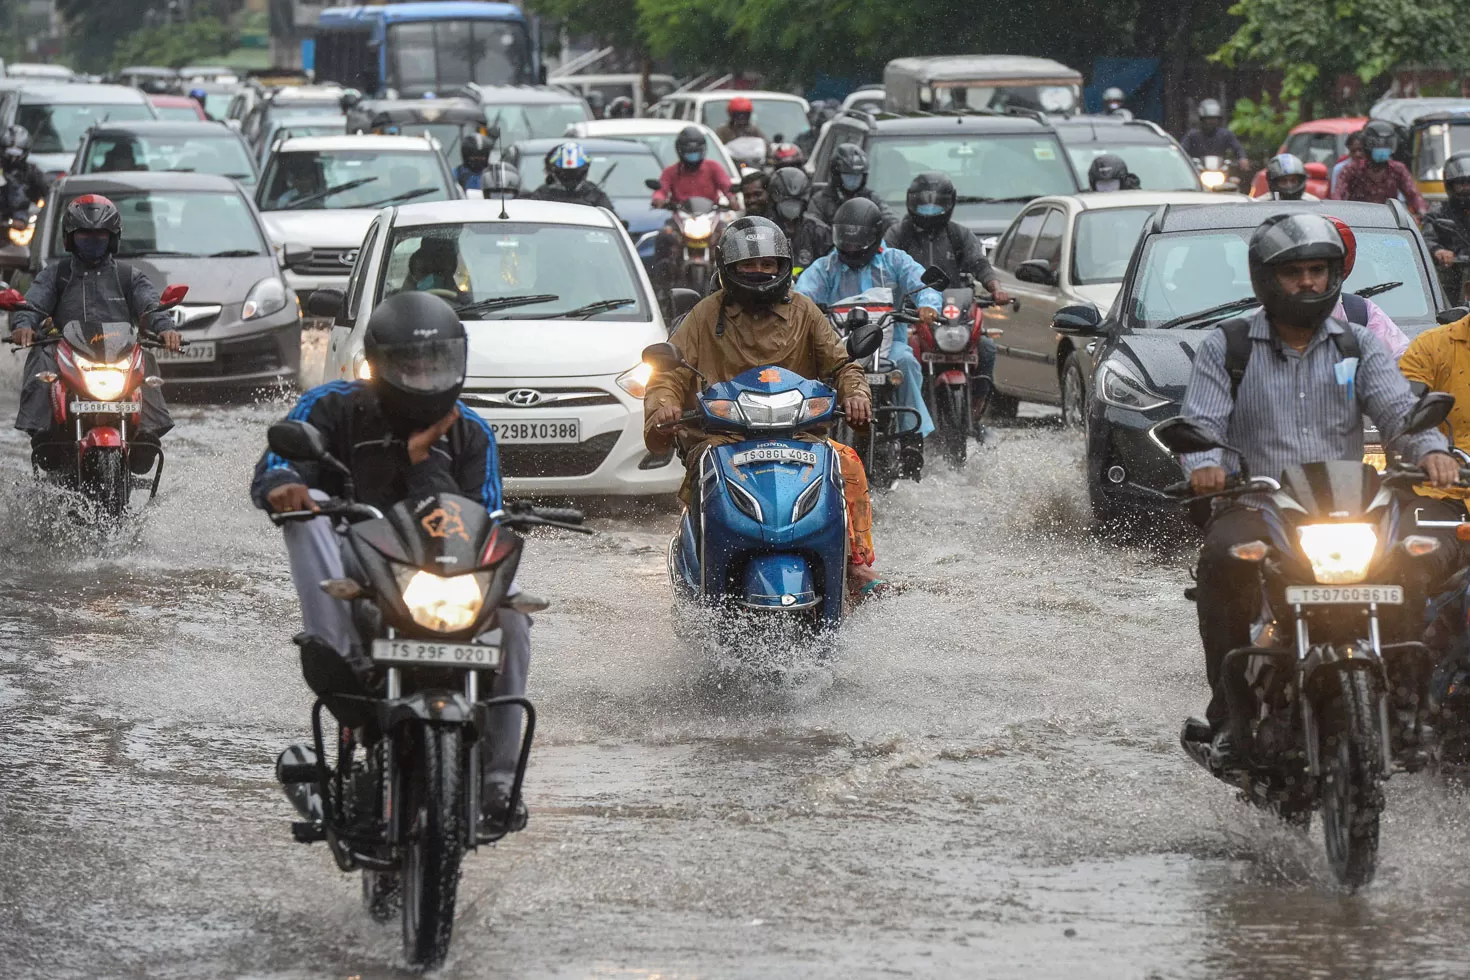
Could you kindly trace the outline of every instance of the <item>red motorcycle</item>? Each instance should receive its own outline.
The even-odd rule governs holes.
[[[925,370],[924,397],[931,411],[939,444],[949,465],[956,470],[963,468],[967,455],[967,441],[990,396],[991,380],[980,371],[980,343],[983,336],[1000,336],[1002,330],[984,327],[983,308],[995,305],[988,298],[977,298],[972,284],[943,290],[942,319],[931,327],[921,323],[914,324],[909,333],[916,353]]]
[[[35,446],[31,460],[36,470],[52,470],[72,489],[80,491],[108,515],[116,516],[126,511],[134,481],[130,466],[131,444],[141,421],[143,386],[161,386],[163,378],[145,373],[144,348],[163,348],[163,342],[125,322],[106,323],[70,321],[58,335],[34,341],[36,346],[54,345],[57,371],[44,371],[37,377],[49,386],[55,428],[73,424],[74,438]],[[159,306],[144,313],[142,320],[159,310],[177,307],[188,291],[187,285],[171,285],[164,289]],[[0,310],[45,313],[28,305],[19,291],[5,288],[0,294]],[[157,493],[163,465],[163,452],[158,446],[146,446],[156,454],[150,482],[145,476],[140,485],[150,487],[150,499]]]

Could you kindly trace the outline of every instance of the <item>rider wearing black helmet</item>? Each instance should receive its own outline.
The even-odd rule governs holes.
[[[635,117],[635,107],[632,99],[627,96],[618,96],[608,104],[605,117],[610,119],[631,118]]]
[[[1282,153],[1271,158],[1267,163],[1266,176],[1269,200],[1294,201],[1306,200],[1312,202],[1320,199],[1306,192],[1307,176],[1305,166],[1299,158],[1289,153]]]
[[[1126,163],[1120,156],[1110,153],[1104,153],[1095,158],[1089,166],[1088,177],[1090,190],[1097,192],[1109,192],[1121,190],[1139,190],[1139,179],[1129,171]]]
[[[885,226],[893,221],[894,217],[875,193],[866,186],[870,168],[868,156],[857,144],[843,143],[834,148],[829,165],[827,183],[812,195],[808,210],[809,214],[826,224],[831,225],[837,210],[844,203],[855,198],[863,198],[875,203],[883,215]]]
[[[111,199],[88,193],[68,202],[62,218],[63,245],[70,254],[43,267],[26,293],[26,303],[42,313],[22,309],[11,316],[11,341],[22,346],[32,345],[43,326],[42,316],[49,316],[52,335],[61,331],[68,322],[130,323],[158,335],[170,350],[180,350],[181,338],[169,313],[157,311],[161,293],[137,267],[114,259],[122,232],[121,214]],[[68,441],[53,431],[50,386],[36,375],[57,370],[53,345],[35,347],[27,357],[16,428],[31,434],[33,447]],[[154,444],[174,426],[159,388],[142,387],[142,418],[129,459],[134,470],[143,474],[152,469],[156,455],[142,450],[144,444]],[[152,353],[144,350],[145,371],[149,376],[159,373]],[[37,458],[45,466],[52,462],[45,451]]]
[[[676,137],[674,146],[679,159],[662,170],[659,188],[652,194],[652,207],[676,209],[690,200],[698,198],[725,205],[732,200],[734,193],[729,174],[722,163],[707,156],[707,140],[701,128],[691,125],[683,128]],[[667,316],[671,311],[671,290],[678,267],[678,257],[683,247],[683,236],[673,215],[659,231],[654,243],[654,259],[651,276],[659,304]]]
[[[1198,106],[1199,127],[1188,130],[1180,145],[1192,159],[1201,160],[1208,156],[1217,156],[1223,160],[1234,159],[1242,171],[1248,169],[1248,161],[1243,147],[1238,139],[1224,123],[1221,105],[1216,99],[1205,99]]]
[[[487,136],[473,131],[462,138],[460,146],[462,164],[454,169],[454,176],[460,186],[466,190],[477,189],[484,190],[482,176],[489,165],[492,146],[492,142]]]
[[[1225,449],[1184,455],[1181,460],[1195,494],[1223,490],[1228,467],[1262,475],[1278,474],[1290,466],[1326,460],[1362,460],[1362,416],[1367,415],[1406,459],[1417,461],[1437,486],[1454,483],[1459,470],[1438,430],[1405,436],[1405,420],[1416,399],[1389,353],[1369,329],[1331,317],[1341,294],[1347,249],[1333,222],[1312,212],[1273,214],[1253,233],[1248,251],[1251,281],[1261,308],[1249,316],[1227,321],[1198,347],[1181,413],[1223,444],[1240,448],[1243,461]],[[1258,564],[1233,557],[1232,546],[1272,537],[1261,511],[1244,505],[1216,509],[1207,527],[1198,565],[1197,610],[1213,697],[1205,718],[1186,722],[1185,738],[1194,742],[1214,741],[1214,758],[1225,767],[1234,762],[1235,746],[1220,671],[1227,652],[1248,645],[1261,594]]]
[[[12,123],[0,137],[0,153],[4,154],[0,161],[5,183],[4,194],[0,196],[0,222],[29,219],[29,205],[41,203],[48,191],[44,173],[28,159],[32,140],[27,128]]]
[[[1456,268],[1454,264],[1457,256],[1470,256],[1470,151],[1452,155],[1443,166],[1443,177],[1447,198],[1431,210],[1422,227],[1424,237],[1440,270],[1440,278],[1451,306],[1463,303],[1467,270],[1464,264]]]
[[[355,500],[387,512],[396,503],[445,492],[470,497],[492,511],[502,507],[501,479],[495,442],[489,425],[457,399],[466,380],[467,334],[454,309],[433,294],[410,291],[391,295],[372,312],[363,335],[370,380],[333,381],[305,392],[286,418],[309,423],[321,433],[331,454],[352,472]],[[324,644],[344,660],[342,674],[361,683],[375,683],[349,603],[322,593],[319,582],[343,576],[341,541],[328,520],[321,518],[283,525],[291,570],[301,604],[304,629],[297,642]],[[346,491],[342,475],[329,467],[285,460],[267,450],[257,464],[250,494],[257,507],[279,512],[318,509],[318,502]],[[483,776],[484,814],[498,820],[507,809],[520,738],[520,708],[501,708],[484,737],[487,743]],[[499,610],[504,656],[503,670],[496,676],[493,696],[524,694],[529,658],[529,619],[512,609]],[[325,677],[307,676],[315,690],[331,684]],[[524,824],[524,810],[518,810],[514,824]]]
[[[769,201],[769,217],[782,229],[789,241],[794,265],[793,274],[799,276],[803,270],[832,247],[831,228],[806,213],[811,187],[810,180],[804,170],[796,167],[781,167],[771,177],[768,191]]]

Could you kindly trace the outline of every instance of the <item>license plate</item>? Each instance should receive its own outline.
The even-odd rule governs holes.
[[[182,362],[212,362],[216,360],[216,344],[212,341],[191,341],[188,346],[177,352],[164,349],[156,349],[155,355],[159,363]]]
[[[1370,603],[1399,605],[1403,603],[1403,587],[1395,585],[1354,585],[1350,586],[1299,586],[1286,588],[1286,600],[1288,604],[1352,604],[1365,605]]]
[[[867,373],[866,376],[867,383],[871,386],[883,386],[889,384],[889,376],[885,373]]]
[[[579,419],[540,419],[532,421],[505,421],[489,420],[497,442],[505,444],[560,444],[581,442]]]
[[[785,446],[773,446],[756,448],[735,453],[731,458],[732,465],[737,466],[769,462],[794,463],[814,467],[817,463],[817,455],[814,451]]]
[[[70,403],[69,410],[73,415],[96,414],[129,414],[141,412],[142,401],[117,402],[90,401],[77,400]]]
[[[501,649],[496,646],[477,644],[438,643],[425,641],[376,639],[372,645],[372,658],[375,662],[403,664],[427,664],[495,669],[499,667],[501,659]]]
[[[967,353],[926,352],[922,352],[921,359],[925,362],[960,363],[969,364],[978,364],[978,353],[973,352]]]

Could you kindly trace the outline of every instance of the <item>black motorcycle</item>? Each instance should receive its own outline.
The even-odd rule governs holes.
[[[1405,587],[1412,564],[1440,547],[1436,538],[1401,532],[1401,513],[1392,487],[1425,481],[1419,470],[1398,469],[1381,478],[1371,466],[1355,461],[1330,461],[1289,467],[1278,480],[1244,476],[1222,491],[1189,499],[1256,495],[1270,538],[1238,544],[1230,550],[1235,559],[1259,564],[1263,588],[1261,612],[1251,631],[1252,645],[1228,652],[1220,669],[1239,763],[1227,765],[1213,752],[1210,734],[1187,723],[1180,739],[1187,754],[1221,780],[1239,788],[1248,800],[1304,827],[1320,809],[1329,860],[1339,881],[1354,889],[1371,881],[1375,872],[1384,782],[1394,770],[1415,771],[1430,762],[1434,736],[1427,724],[1429,683],[1435,662],[1423,642],[1382,643],[1381,623],[1387,621],[1403,635],[1419,635],[1424,597]],[[1191,453],[1226,447],[1191,422],[1175,417],[1153,427],[1153,438],[1174,453]],[[1450,395],[1426,394],[1411,414],[1408,432],[1426,431],[1443,421],[1454,401]],[[1168,488],[1180,498],[1190,495],[1188,482]]]
[[[494,632],[502,605],[530,612],[541,606],[507,597],[524,543],[516,531],[541,526],[588,533],[577,510],[522,507],[489,512],[475,500],[448,493],[396,504],[387,514],[353,501],[349,470],[328,452],[320,432],[305,422],[289,421],[270,427],[269,448],[284,459],[315,463],[343,474],[346,499],[325,502],[319,510],[271,514],[274,524],[323,516],[336,520],[344,537],[345,577],[320,583],[326,593],[351,603],[365,656],[344,657],[320,639],[298,636],[303,674],[318,697],[312,712],[313,748],[292,747],[277,762],[277,776],[303,818],[291,826],[298,843],[325,841],[342,872],[363,871],[363,897],[369,913],[380,922],[401,914],[405,956],[416,967],[433,967],[445,959],[450,941],[461,860],[466,850],[497,841],[513,830],[535,727],[535,707],[524,697],[481,697],[481,679],[492,679],[502,663]],[[493,708],[521,706],[526,718],[510,800],[503,819],[495,823],[481,815],[482,732],[488,731]],[[329,756],[322,712],[336,719],[335,754]]]

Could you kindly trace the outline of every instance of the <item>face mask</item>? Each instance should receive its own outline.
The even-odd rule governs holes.
[[[416,290],[421,291],[425,291],[439,287],[437,276],[432,274],[422,278],[416,283]]]
[[[784,220],[793,221],[800,217],[804,209],[803,201],[794,199],[782,200],[776,207],[778,213]]]
[[[108,238],[88,238],[77,235],[74,239],[74,244],[76,255],[85,262],[94,264],[99,262],[107,255],[109,243]]]
[[[916,216],[929,218],[938,217],[944,214],[944,208],[938,204],[929,203],[917,205],[914,210]]]
[[[862,268],[868,264],[868,254],[867,250],[853,252],[838,250],[838,256],[841,262],[849,268],[856,270]]]
[[[1379,164],[1387,163],[1391,158],[1392,154],[1392,149],[1387,147],[1376,147],[1371,150],[1371,158],[1372,162]]]
[[[684,163],[691,165],[696,165],[702,162],[704,158],[703,152],[699,151],[689,151],[681,154],[681,158]]]
[[[854,192],[860,189],[866,176],[862,174],[842,174],[840,178],[842,188],[848,192]]]
[[[1120,190],[1121,186],[1121,181],[1117,179],[1111,180],[1099,180],[1096,185],[1096,191],[1101,192],[1111,192]]]

